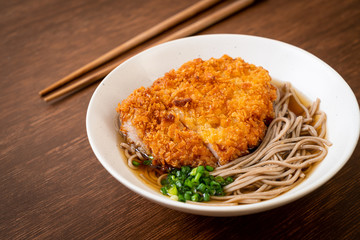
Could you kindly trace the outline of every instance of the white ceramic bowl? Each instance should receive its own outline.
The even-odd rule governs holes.
[[[356,99],[351,89],[338,73],[317,57],[301,49],[279,41],[253,36],[223,34],[219,35],[205,35],[181,39],[162,44],[147,50],[133,57],[120,65],[107,76],[96,89],[89,103],[86,120],[87,133],[90,144],[96,156],[107,171],[128,188],[151,201],[170,208],[188,213],[212,216],[236,216],[254,213],[274,208],[286,204],[299,198],[318,188],[337,173],[350,157],[357,143],[359,136],[359,107]],[[195,58],[209,59],[211,57],[220,58],[224,53],[232,57],[242,57],[245,61],[266,68],[274,80],[291,82],[293,86],[311,100],[321,98],[321,108],[327,115],[328,138],[333,144],[326,157],[306,180],[292,190],[273,199],[257,203],[245,205],[217,207],[213,206],[200,206],[174,201],[143,184],[129,169],[121,157],[117,144],[117,133],[114,126],[115,108],[119,102],[140,86],[150,86],[152,82],[173,68],[178,68],[184,63]]]

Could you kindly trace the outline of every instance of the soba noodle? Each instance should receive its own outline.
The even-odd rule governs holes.
[[[305,177],[309,167],[322,160],[327,155],[327,147],[332,144],[325,139],[326,131],[326,114],[319,110],[319,98],[308,108],[301,102],[289,83],[285,83],[278,91],[278,97],[274,104],[275,118],[268,127],[267,132],[262,142],[255,151],[247,155],[234,160],[227,164],[216,168],[211,174],[215,176],[227,177],[230,176],[234,178],[233,182],[224,187],[225,196],[212,196],[211,200],[221,201],[219,205],[241,204],[252,203],[273,198],[289,190],[297,185]],[[161,186],[161,180],[167,176],[155,168],[145,167],[145,170],[139,176],[152,185]],[[125,149],[125,156],[127,157],[129,168],[136,169],[139,167],[133,165],[133,160],[140,162],[146,160],[141,153],[136,150],[135,147],[125,143],[120,143],[121,147]],[[291,96],[304,113],[298,116],[288,108]],[[212,204],[210,203],[199,203],[202,204]]]

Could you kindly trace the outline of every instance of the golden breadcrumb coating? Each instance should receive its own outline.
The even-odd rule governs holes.
[[[188,165],[195,166],[214,161],[214,155],[220,166],[238,157],[248,153],[250,148],[256,147],[261,141],[266,131],[266,123],[274,117],[273,108],[273,102],[276,98],[276,89],[270,84],[271,79],[267,70],[245,62],[240,58],[232,58],[225,55],[218,59],[212,58],[208,60],[195,59],[184,64],[177,70],[171,70],[162,77],[156,80],[150,88],[135,91],[131,96],[120,104],[118,110],[123,122],[130,118],[134,127],[139,131],[139,136],[152,154],[158,156],[156,163],[167,164],[171,166]],[[176,131],[191,135],[191,141],[184,145],[180,145],[184,142],[173,137],[168,139],[164,138],[172,127]],[[198,154],[192,153],[194,146],[189,150],[188,144],[199,144],[200,150],[208,153],[199,158],[193,158]],[[174,122],[170,124],[157,123],[153,119],[170,115],[174,116]],[[151,120],[153,125],[150,139],[142,136],[149,136],[148,129],[143,127]],[[135,94],[140,91],[151,92],[141,97]],[[139,120],[133,120],[136,110],[140,112]],[[149,108],[148,104],[152,105],[156,103],[162,106],[153,109]],[[168,145],[175,144],[175,149],[169,150]],[[141,117],[145,114],[140,111],[146,111],[148,117]],[[141,104],[135,105],[138,100]]]

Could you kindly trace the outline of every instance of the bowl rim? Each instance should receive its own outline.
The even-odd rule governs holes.
[[[147,54],[158,49],[173,45],[183,41],[190,41],[196,38],[201,38],[205,40],[206,38],[229,37],[236,37],[254,39],[260,39],[276,43],[300,52],[307,55],[326,66],[329,71],[336,75],[338,79],[341,79],[344,86],[352,95],[352,101],[357,102],[356,98],[350,87],[342,77],[332,68],[322,60],[309,52],[290,44],[278,40],[257,36],[238,34],[209,34],[183,38],[163,43],[145,50],[137,54],[123,62],[107,75],[97,87],[91,98],[87,109],[86,120],[86,129],[89,143],[93,151],[97,158],[106,170],[117,180],[131,190],[148,199],[161,205],[169,207],[177,210],[200,215],[238,216],[268,210],[288,203],[296,200],[308,194],[321,186],[330,179],[345,165],[352,155],[359,139],[360,131],[360,124],[353,132],[353,140],[347,151],[346,155],[340,164],[324,175],[315,182],[309,184],[303,188],[298,189],[290,194],[283,194],[271,199],[251,204],[231,206],[212,206],[188,204],[172,200],[167,197],[163,196],[159,193],[150,193],[133,184],[127,179],[117,173],[115,169],[105,160],[94,142],[90,124],[90,120],[92,108],[96,99],[96,96],[102,87],[102,83],[104,83],[113,76],[118,69],[142,55]],[[360,123],[360,113],[359,106],[357,103],[357,110],[354,114],[355,122]],[[291,192],[292,190],[287,191]]]

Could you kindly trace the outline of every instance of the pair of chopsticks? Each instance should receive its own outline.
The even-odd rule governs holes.
[[[110,65],[97,71],[95,69],[126,52],[127,51],[137,46],[182,22],[220,2],[222,0],[202,0],[144,32],[113,49],[98,58],[75,71],[39,92],[39,94],[47,102],[66,95],[72,92],[77,91],[103,78],[124,60]],[[158,41],[154,44],[151,47],[165,42],[192,35],[212,25],[229,16],[253,3],[255,0],[236,0],[230,4],[186,27]],[[82,78],[71,85],[60,89],[59,88],[73,81],[80,77]]]

